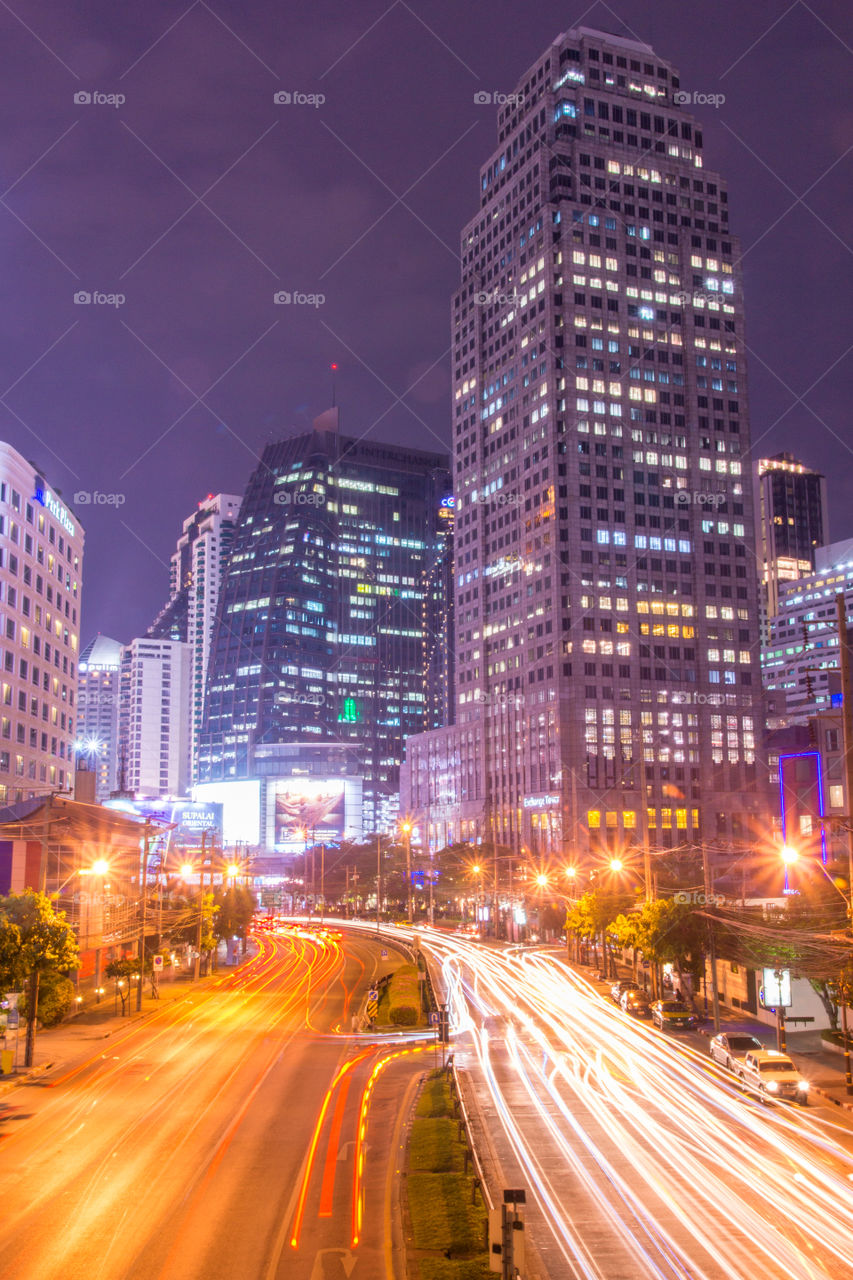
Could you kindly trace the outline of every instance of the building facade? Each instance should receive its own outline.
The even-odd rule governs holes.
[[[119,788],[119,713],[121,694],[121,672],[123,647],[120,642],[99,634],[83,650],[80,656],[77,699],[78,703],[76,748],[78,756],[86,761],[87,767],[95,773],[95,795],[99,803],[108,799],[111,792]]]
[[[821,568],[811,574],[781,585],[777,614],[768,620],[768,643],[762,651],[762,677],[769,696],[776,698],[779,718],[790,724],[804,723],[818,712],[828,711],[840,699],[839,642],[836,595],[844,595],[848,627],[853,623],[853,543],[847,541],[822,547],[816,557]]]
[[[123,649],[121,677],[120,736],[118,771],[121,789],[139,798],[180,797],[188,795],[190,781],[190,728],[192,652],[188,644],[172,640],[156,640],[146,637],[134,640]]]
[[[761,605],[765,640],[769,621],[779,610],[779,590],[786,583],[809,575],[814,571],[816,549],[828,542],[828,523],[826,481],[823,475],[808,468],[788,452],[758,461],[755,468],[755,505],[757,525],[757,547],[761,577]]]
[[[738,240],[730,232],[725,181],[705,165],[702,130],[685,106],[676,70],[647,45],[581,27],[560,36],[525,74],[498,113],[498,144],[480,171],[478,211],[462,232],[462,282],[452,301],[457,729],[480,726],[484,798],[477,837],[543,854],[629,846],[648,836],[654,847],[746,840],[766,807],[766,773],[757,758],[763,719],[759,670],[753,503],[747,463],[750,443]]]
[[[403,739],[423,728],[425,699],[423,670],[425,572],[434,549],[438,508],[450,492],[447,457],[339,434],[335,410],[316,422],[314,430],[267,447],[246,492],[220,597],[209,666],[204,721],[199,748],[199,780],[204,783],[256,778],[262,781],[267,846],[288,847],[296,837],[286,835],[286,817],[300,810],[294,787],[327,797],[341,792],[340,811],[350,832],[356,805],[361,804],[359,831],[385,828],[396,813]],[[314,827],[315,796],[296,825]]]
[[[77,708],[76,703],[84,532],[77,518],[37,468],[7,443],[0,442],[0,645],[2,649],[2,710],[0,714],[0,801],[11,803],[53,790],[68,791],[73,783]]]
[[[148,632],[149,638],[178,640],[189,644],[192,652],[192,722],[190,776],[194,779],[197,772],[197,750],[203,715],[204,696],[209,650],[223,571],[229,555],[241,499],[231,494],[210,494],[198,504],[198,510],[185,520],[170,566],[170,597]]]

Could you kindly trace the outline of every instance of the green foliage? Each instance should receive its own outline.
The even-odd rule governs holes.
[[[37,1012],[38,1019],[44,1028],[60,1023],[75,1004],[75,987],[73,982],[65,976],[54,971],[47,970],[40,972]],[[23,1018],[28,1018],[28,993],[25,992],[19,1000],[19,1009]]]
[[[428,1079],[418,1104],[409,1139],[409,1171],[406,1185],[414,1242],[417,1248],[431,1251],[435,1256],[419,1258],[416,1263],[421,1280],[485,1280],[488,1276],[488,1255],[484,1250],[486,1215],[480,1202],[472,1203],[472,1175],[464,1173],[464,1150],[453,1114],[449,1083],[444,1073],[437,1073]]]
[[[61,973],[76,967],[79,954],[74,933],[63,912],[56,912],[48,896],[29,889],[21,893],[0,899],[0,988],[19,989],[35,972],[56,971]]]
[[[696,974],[700,971],[707,937],[707,924],[701,915],[689,904],[677,902],[670,898],[659,898],[644,903],[635,911],[627,915],[621,915],[613,922],[612,931],[621,945],[641,951],[645,958],[656,963],[671,962]]]
[[[613,922],[630,904],[631,896],[624,891],[618,892],[596,888],[585,891],[582,897],[568,907],[566,917],[566,930],[579,938],[595,938]]]
[[[246,886],[230,885],[224,890],[218,886],[213,895],[215,912],[211,922],[213,933],[216,939],[245,938],[256,910],[256,901],[253,893]]]
[[[413,1026],[418,1024],[418,1009],[411,1005],[400,1004],[395,1006],[390,1009],[390,1020],[393,1025],[406,1026]]]

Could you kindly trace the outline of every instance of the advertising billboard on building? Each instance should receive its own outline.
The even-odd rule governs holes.
[[[244,845],[255,849],[261,842],[261,808],[259,780],[234,780],[196,785],[193,790],[194,799],[198,802],[217,804],[222,808],[222,839],[226,847]]]
[[[222,844],[222,805],[218,803],[195,803],[187,801],[147,801],[110,800],[104,803],[106,807],[146,819],[154,825],[149,841],[151,864],[155,866],[168,862],[171,854],[175,856],[202,848],[202,837],[208,849]]]
[[[277,780],[268,786],[270,811],[267,828],[276,850],[293,851],[300,849],[308,842],[319,843],[361,838],[361,778],[318,778],[292,777]]]

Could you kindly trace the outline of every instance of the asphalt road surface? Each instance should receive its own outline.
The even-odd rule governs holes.
[[[101,1052],[6,1093],[0,1103],[0,1275],[6,1280],[313,1280],[390,1280],[401,1273],[397,1256],[395,1198],[405,1105],[421,1071],[432,1065],[432,1054],[413,1038],[352,1035],[351,1021],[371,980],[391,966],[370,938],[316,939],[289,934],[258,936],[259,952],[249,963],[107,1040]]]
[[[528,1229],[553,1280],[827,1280],[853,1276],[853,1133],[850,1116],[815,1097],[807,1108],[788,1103],[766,1104],[746,1095],[727,1071],[710,1063],[707,1052],[627,1017],[552,954],[493,948],[424,929],[421,943],[439,962],[449,1000],[456,1063],[468,1070],[506,1187],[526,1189]]]

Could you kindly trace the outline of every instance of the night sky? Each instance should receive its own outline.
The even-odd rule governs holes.
[[[330,403],[333,361],[344,432],[446,449],[450,441],[449,299],[459,278],[458,233],[478,207],[478,167],[496,144],[495,108],[474,104],[477,91],[508,92],[554,36],[579,24],[646,41],[680,70],[682,90],[726,95],[723,105],[693,108],[705,131],[705,165],[729,178],[732,231],[743,240],[753,441],[756,455],[788,449],[829,475],[833,538],[853,535],[849,309],[851,252],[844,200],[851,187],[853,15],[845,0],[742,0],[574,5],[520,0],[317,0],[313,3],[153,0],[137,3],[0,0],[2,304],[0,308],[0,435],[40,466],[71,503],[76,492],[113,495],[109,505],[74,505],[86,529],[83,643],[99,630],[125,641],[144,630],[168,595],[168,559],[183,520],[208,491],[241,491],[265,442],[305,426]],[[324,296],[323,303],[274,304],[276,291]],[[124,295],[124,303],[74,304],[77,292]],[[323,103],[273,101],[279,92],[326,96]],[[79,94],[124,95],[125,102],[74,102]]]

